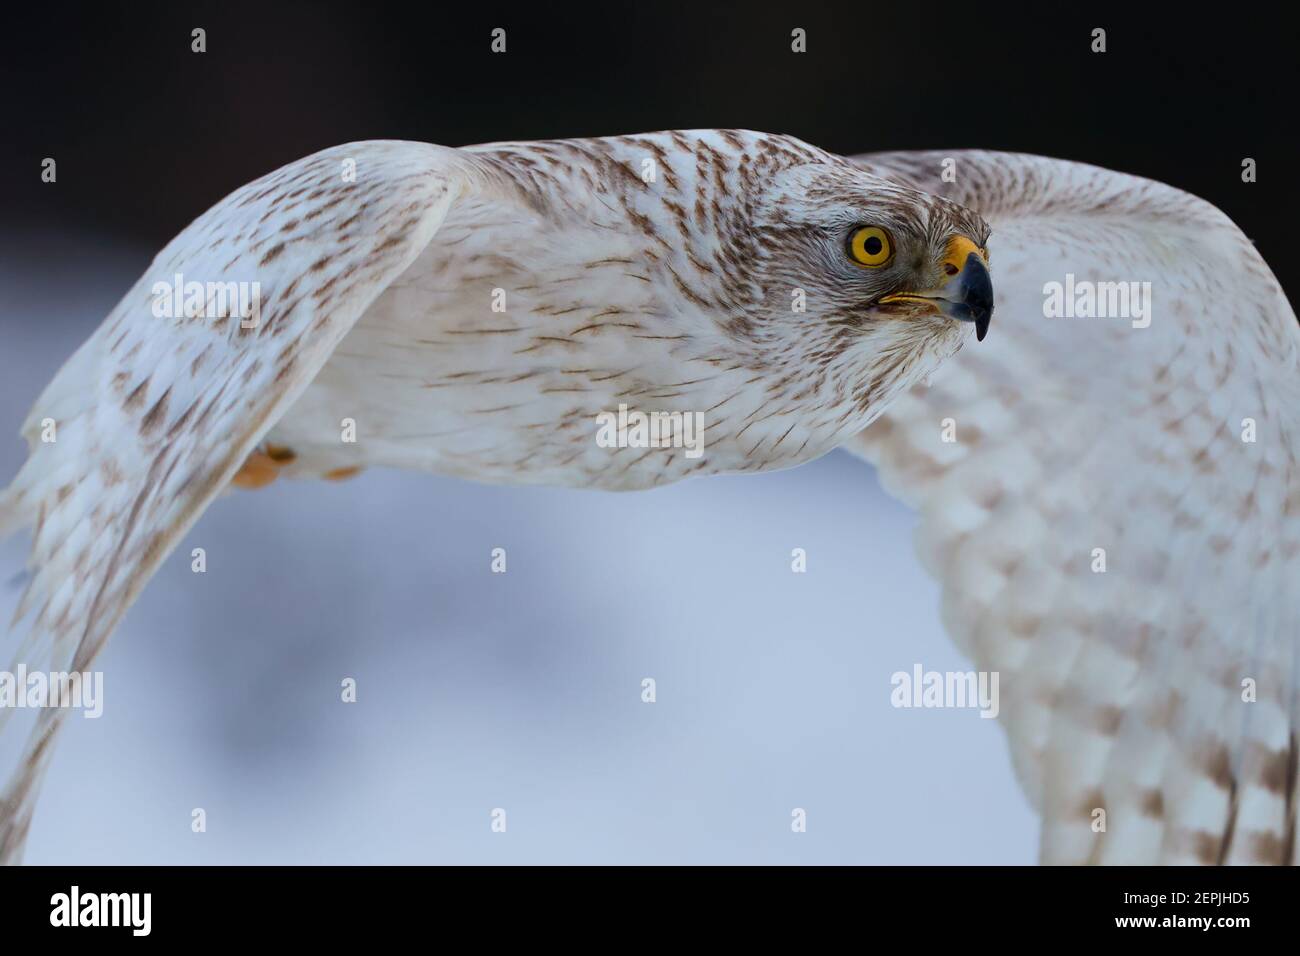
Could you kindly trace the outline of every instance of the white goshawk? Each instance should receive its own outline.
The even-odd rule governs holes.
[[[21,609],[33,620],[17,657],[31,669],[85,670],[144,583],[210,501],[232,482],[254,487],[277,475],[339,477],[371,464],[415,468],[481,480],[637,490],[701,474],[791,467],[845,443],[877,462],[887,485],[921,507],[923,556],[945,584],[945,622],[981,668],[1002,673],[1003,712],[1021,777],[1043,813],[1045,861],[1291,861],[1294,851],[1297,599],[1285,587],[1297,564],[1300,487],[1295,461],[1297,323],[1271,273],[1235,227],[1211,206],[1166,186],[1076,164],[995,153],[899,154],[844,160],[787,137],[734,130],[452,148],[397,142],[356,143],[309,156],[234,192],[175,238],[40,397],[24,429],[32,454],[0,501],[0,531],[32,526],[31,579]],[[1151,322],[1044,318],[1044,283],[1149,280]],[[63,709],[44,709],[0,802],[0,858],[18,857]],[[597,441],[596,416],[622,407],[703,416],[703,455],[672,447],[610,447]],[[995,332],[945,364],[991,314],[990,255],[997,282]],[[254,310],[234,309],[226,289],[255,287]]]

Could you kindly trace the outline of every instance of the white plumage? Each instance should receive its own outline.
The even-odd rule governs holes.
[[[888,155],[849,162],[788,138],[733,130],[453,149],[409,143],[352,144],[306,158],[233,193],[175,239],[36,403],[26,428],[33,454],[0,503],[0,531],[32,525],[31,635],[18,657],[33,666],[83,670],[174,542],[260,447],[274,452],[274,471],[308,477],[379,464],[479,478],[633,490],[717,471],[754,471],[798,464],[846,442],[878,463],[885,483],[922,509],[922,557],[944,582],[946,625],[982,668],[1002,672],[1003,712],[1022,779],[1043,812],[1045,860],[1291,860],[1295,811],[1295,598],[1286,591],[1295,570],[1300,492],[1295,469],[1296,321],[1270,272],[1236,229],[1212,207],[1167,187],[1075,164],[1002,154]],[[881,300],[940,286],[953,237],[981,247],[987,239],[987,218],[998,308],[991,335],[854,440],[889,404],[959,349],[970,331],[921,299]],[[1042,284],[1064,277],[1151,280],[1156,310],[1150,328],[1042,317]],[[707,416],[707,454],[695,461],[673,448],[603,449],[594,440],[593,416],[620,403]],[[149,310],[156,280],[182,274],[201,281],[259,281],[264,304],[254,329],[230,315],[159,319]],[[0,857],[18,856],[61,711],[43,713],[0,806]],[[844,257],[844,232],[860,222],[885,224],[899,249],[884,270],[863,270]],[[1257,420],[1260,441],[1232,444],[1235,420]],[[1256,703],[1235,703],[1244,676],[1258,682]],[[1105,547],[1109,571],[1093,575],[1088,556]],[[942,159],[957,158],[956,184],[939,180]],[[1105,835],[1088,826],[1095,806],[1110,818]],[[940,442],[942,419],[954,419],[958,441]],[[38,440],[43,420],[57,422],[57,442]],[[354,422],[357,442],[339,440],[343,420]]]
[[[945,626],[979,668],[1001,672],[1002,713],[1019,776],[1043,816],[1042,860],[1051,863],[1294,863],[1297,778],[1297,648],[1300,637],[1300,382],[1297,365],[1300,327],[1273,275],[1241,232],[1214,207],[1167,186],[1079,164],[1029,156],[977,153],[875,155],[859,159],[867,167],[968,204],[989,220],[997,305],[994,331],[980,349],[965,349],[935,375],[933,385],[902,397],[849,447],[876,463],[885,486],[922,513],[917,545],[926,566],[943,583]],[[1145,329],[1124,318],[1045,318],[1044,287],[1069,275],[1080,281],[1151,281],[1151,322]],[[940,163],[956,157],[956,183],[941,182]],[[941,441],[944,418],[954,419],[957,442]],[[1094,549],[1105,549],[1106,572],[1094,572]],[[1105,831],[1094,829],[1098,809],[1105,811]]]

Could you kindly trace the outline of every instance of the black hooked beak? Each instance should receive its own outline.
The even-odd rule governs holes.
[[[880,301],[925,301],[939,309],[942,313],[956,319],[974,323],[978,341],[983,341],[987,332],[993,310],[993,290],[985,256],[975,243],[965,236],[956,236],[948,241],[943,262],[944,270],[950,277],[941,287],[932,291],[888,296]]]
[[[960,320],[974,322],[976,329],[977,340],[982,341],[987,333],[993,309],[993,289],[987,265],[977,252],[970,251],[956,276],[944,287],[942,299],[947,303],[945,313]]]

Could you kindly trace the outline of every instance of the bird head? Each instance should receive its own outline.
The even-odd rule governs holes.
[[[870,174],[855,166],[826,163],[796,165],[773,176],[764,201],[754,209],[761,241],[756,252],[764,261],[768,292],[775,293],[785,284],[804,290],[804,312],[819,320],[856,327],[864,332],[894,329],[911,323],[941,329],[961,328],[952,322],[971,324],[982,341],[994,310],[986,244],[991,229],[975,212],[954,202]],[[788,311],[794,297],[787,291],[781,298]]]
[[[874,176],[851,164],[829,161],[794,165],[771,175],[760,198],[749,206],[746,278],[759,303],[733,331],[750,339],[767,362],[800,371],[803,379],[819,377],[836,392],[849,391],[867,419],[877,415],[890,395],[928,375],[966,341],[972,331],[983,341],[994,309],[987,250],[990,228],[975,212],[952,201]]]

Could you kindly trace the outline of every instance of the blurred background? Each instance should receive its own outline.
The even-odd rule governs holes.
[[[1035,859],[1036,822],[1015,782],[999,727],[973,711],[892,709],[889,679],[894,670],[966,668],[938,624],[938,590],[912,559],[912,515],[882,494],[868,466],[839,452],[789,473],[701,480],[637,495],[484,486],[420,475],[372,471],[341,485],[284,483],[218,500],[162,568],[99,659],[105,674],[104,717],[68,720],[32,830],[30,863],[1025,863]],[[788,132],[841,154],[900,148],[991,147],[1069,157],[1159,179],[1214,201],[1250,235],[1296,301],[1293,31],[1267,18],[1141,20],[1128,8],[1022,14],[989,6],[931,7],[637,4],[594,11],[425,6],[173,3],[13,10],[0,54],[0,482],[8,482],[25,456],[17,428],[42,387],[174,233],[236,186],[314,150],[355,139],[400,138],[451,144],[722,126]],[[26,540],[0,542],[0,615],[16,604]],[[507,29],[507,54],[488,51],[492,28]],[[489,573],[494,547],[508,550],[508,573]],[[1241,183],[1242,158],[1258,160],[1259,182]],[[790,53],[792,28],[807,30],[808,53]],[[1107,29],[1107,53],[1089,52],[1094,26]],[[808,573],[790,573],[794,547],[808,551]],[[790,833],[794,807],[808,811],[808,833]],[[357,679],[357,703],[339,701],[343,678]],[[190,572],[193,547],[207,550],[207,573]],[[43,158],[57,159],[57,183],[40,182]],[[492,834],[489,814],[506,809],[508,833]],[[193,28],[206,29],[207,53],[190,52]],[[207,833],[191,833],[190,812],[207,811]],[[657,681],[657,703],[640,701],[644,677]]]

